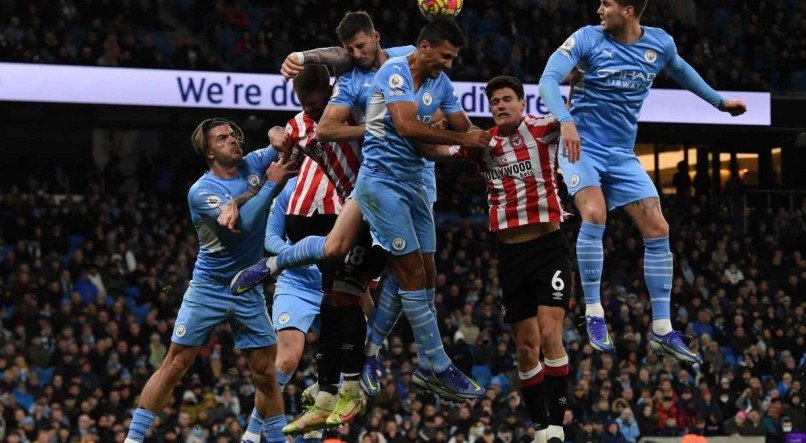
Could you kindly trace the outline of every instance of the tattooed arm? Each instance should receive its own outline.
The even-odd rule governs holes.
[[[281,74],[287,79],[291,79],[296,77],[305,65],[322,64],[334,67],[336,74],[346,71],[353,66],[353,60],[349,53],[346,49],[339,47],[325,47],[302,52],[294,52],[288,55],[283,64],[281,70]]]
[[[240,232],[236,229],[236,225],[239,215],[239,208],[257,194],[261,187],[260,185],[256,187],[251,187],[242,194],[232,199],[225,204],[221,206],[221,210],[218,217],[218,224],[233,232]]]

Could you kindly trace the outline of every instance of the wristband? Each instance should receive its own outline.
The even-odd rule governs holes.
[[[297,56],[298,63],[301,65],[304,65],[305,56],[304,55],[302,52],[297,52],[293,53]]]

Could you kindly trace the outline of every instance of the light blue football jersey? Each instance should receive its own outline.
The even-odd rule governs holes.
[[[357,124],[365,124],[365,119],[367,103],[371,95],[373,79],[377,71],[356,67],[339,76],[334,87],[329,103],[346,107],[351,109],[352,116]],[[436,183],[434,161],[425,160],[425,167],[422,172],[429,198],[432,203],[436,201]],[[415,50],[415,46],[404,46],[385,49],[385,51],[390,58],[404,57]]]
[[[373,80],[372,93],[367,104],[366,119],[366,129],[363,150],[364,159],[360,174],[368,174],[380,177],[387,177],[399,180],[410,180],[422,176],[425,163],[414,143],[398,135],[391,117],[387,111],[386,104],[396,102],[414,102],[417,106],[417,118],[424,123],[431,123],[434,113],[440,108],[445,116],[462,111],[452,83],[443,71],[437,78],[428,78],[415,92],[409,64],[406,57],[389,58],[379,70]]]
[[[621,43],[603,30],[601,26],[587,26],[575,31],[556,52],[573,61],[584,74],[581,82],[577,85],[570,112],[576,123],[580,137],[602,146],[631,148],[634,144],[637,132],[637,124],[643,102],[647,96],[654,80],[660,71],[664,70],[677,54],[673,38],[661,28],[642,26],[644,32],[641,38],[630,44]]]
[[[297,182],[297,177],[290,178],[281,192],[273,201],[266,226],[265,245],[270,254],[275,255],[291,244],[285,237],[285,228],[286,210],[291,199]],[[322,283],[321,274],[316,264],[284,269],[277,279],[277,286],[288,286],[316,291],[320,300]]]
[[[372,84],[373,79],[377,71],[354,67],[354,68],[342,74],[337,78],[329,104],[341,105],[350,109],[356,123],[360,125],[365,123],[365,116],[368,99],[371,96]],[[410,46],[395,47],[384,50],[390,58],[402,57],[407,55],[415,50],[415,46]]]
[[[220,212],[220,206],[245,192],[251,187],[262,185],[266,181],[265,172],[269,165],[278,158],[278,154],[273,148],[269,147],[248,153],[238,166],[238,174],[231,179],[222,179],[207,171],[192,185],[188,193],[188,200],[192,222],[196,229],[200,248],[193,271],[193,279],[203,281],[209,279],[229,282],[239,270],[252,265],[263,257],[262,238],[265,232],[265,216],[262,216],[258,225],[248,231],[233,233],[219,226],[217,219]]]

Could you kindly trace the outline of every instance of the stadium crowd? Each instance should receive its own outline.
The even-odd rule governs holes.
[[[616,353],[594,354],[584,334],[578,286],[563,334],[574,375],[565,421],[567,441],[636,441],[640,436],[679,435],[689,432],[767,436],[767,442],[783,441],[785,431],[806,429],[803,400],[804,346],[806,315],[805,203],[791,212],[781,209],[751,214],[746,232],[739,232],[725,208],[706,197],[670,196],[664,199],[676,259],[673,304],[675,327],[687,331],[706,362],[698,369],[680,365],[671,357],[659,358],[647,351],[648,297],[641,275],[640,235],[623,216],[609,222],[605,243],[606,261],[603,296]],[[78,196],[35,193],[15,186],[0,193],[0,318],[0,438],[9,442],[123,441],[130,414],[143,384],[165,355],[176,315],[198,248],[186,207],[148,194],[132,195],[123,187],[105,190],[97,183]],[[464,196],[483,192],[472,171],[440,170],[441,176],[461,174],[455,189],[440,179],[442,227],[439,231],[437,309],[446,348],[458,367],[489,387],[485,398],[474,405],[449,405],[413,389],[410,372],[417,363],[409,328],[402,319],[382,352],[387,375],[383,393],[370,402],[367,415],[338,431],[346,441],[531,441],[532,430],[517,390],[513,339],[500,317],[494,241],[481,224],[471,222],[483,203],[468,203]],[[253,390],[244,357],[234,349],[227,325],[214,332],[156,424],[149,442],[224,442],[238,439],[252,406]],[[311,345],[284,396],[288,416],[301,412],[300,392],[314,379]],[[563,224],[567,235],[574,233],[576,217]]]
[[[122,2],[87,0],[0,0],[0,61],[258,72],[275,72],[290,51],[338,45],[333,28],[345,11],[364,8],[373,15],[385,46],[412,44],[422,23],[415,2],[308,0],[290,4],[244,0],[175,0],[163,6],[152,0]],[[712,0],[651,1],[642,21],[649,25],[663,27],[675,37],[679,52],[712,85],[720,90],[806,91],[806,39],[804,35],[806,4],[793,0],[765,1]],[[470,38],[460,67],[452,74],[455,80],[489,79],[500,74],[513,75],[535,84],[550,54],[580,25],[599,23],[594,3],[582,1],[526,0],[500,2],[467,2],[458,19]],[[666,74],[655,81],[658,87],[678,87]]]

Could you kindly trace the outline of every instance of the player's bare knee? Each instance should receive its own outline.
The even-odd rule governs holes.
[[[276,377],[276,372],[273,370],[270,371],[257,371],[252,374],[252,380],[256,388],[264,392],[269,392],[275,389],[280,389]]]
[[[425,287],[426,275],[424,268],[421,266],[416,266],[411,269],[408,269],[400,275],[396,275],[397,278],[400,284],[401,289],[409,291],[421,289]]]
[[[642,233],[645,238],[654,238],[665,237],[669,235],[669,225],[663,218],[647,225],[644,230],[645,232]]]
[[[540,339],[541,347],[545,355],[555,355],[559,350],[563,348],[562,341],[562,335],[556,331],[552,330],[545,329],[540,332]]]
[[[192,360],[180,354],[181,355],[177,355],[166,364],[161,367],[164,379],[168,384],[174,385],[178,383],[192,364]]]
[[[602,225],[606,224],[607,218],[607,212],[605,208],[598,207],[598,205],[590,205],[581,211],[582,218],[585,222],[589,223]]]
[[[276,368],[286,374],[291,374],[295,371],[298,364],[300,360],[302,354],[301,350],[292,349],[288,349],[278,353],[275,364]]]
[[[517,358],[521,365],[530,367],[536,365],[539,360],[539,347],[535,341],[530,341],[526,342],[518,342],[516,345]]]

